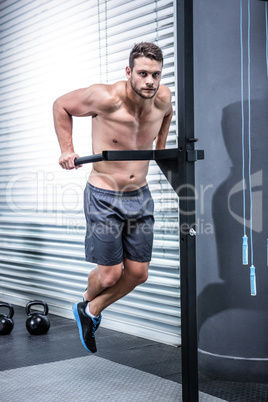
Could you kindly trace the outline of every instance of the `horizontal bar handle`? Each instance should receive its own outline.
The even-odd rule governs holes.
[[[97,155],[92,155],[88,156],[80,157],[74,159],[74,165],[77,166],[87,163],[91,163],[98,162],[103,160],[103,158],[102,154],[95,154]]]
[[[109,161],[117,161],[136,160],[154,160],[154,151],[152,150],[121,150],[117,151],[113,150],[109,151],[108,149],[108,151],[104,151],[102,152],[103,158],[104,160]]]
[[[175,149],[151,150],[113,150],[103,151],[102,154],[99,154],[76,158],[74,161],[75,166],[87,163],[92,163],[102,161],[115,161],[138,160],[160,160],[169,159],[169,160],[178,158],[179,149],[175,148]]]

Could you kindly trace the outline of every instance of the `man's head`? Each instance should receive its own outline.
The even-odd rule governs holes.
[[[163,65],[163,55],[162,51],[158,46],[153,43],[143,42],[140,43],[135,45],[131,51],[130,53],[129,60],[129,66],[132,72],[134,66],[135,60],[136,59],[140,57],[146,57],[152,60],[155,60],[159,62]]]
[[[142,42],[142,43],[135,45],[130,54],[129,61],[129,65],[126,69],[126,74],[131,86],[132,90],[143,99],[152,99],[156,94],[159,88],[160,83],[163,64],[163,55],[161,49],[153,43],[148,43]]]

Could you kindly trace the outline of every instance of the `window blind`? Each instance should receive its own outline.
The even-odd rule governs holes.
[[[100,82],[113,82],[125,79],[124,69],[128,62],[128,55],[134,44],[143,41],[152,41],[162,48],[164,55],[164,65],[162,83],[168,86],[172,92],[174,112],[167,144],[168,149],[176,146],[175,60],[174,53],[174,1],[160,0],[137,0],[133,1],[113,0],[45,0],[26,0],[22,2],[10,0],[0,2],[1,45],[0,60],[0,196],[0,296],[1,300],[24,306],[29,300],[40,299],[47,301],[51,313],[72,318],[72,304],[80,299],[86,285],[88,273],[95,266],[84,261],[85,220],[83,213],[83,192],[90,168],[89,164],[76,171],[64,171],[58,166],[59,148],[53,126],[52,113],[52,104],[57,97],[74,89]],[[180,345],[180,293],[178,201],[177,196],[155,163],[151,161],[148,177],[148,181],[155,203],[155,228],[153,252],[148,281],[104,311],[102,326],[169,344]],[[76,152],[81,156],[91,154],[91,118],[74,118],[74,143]]]

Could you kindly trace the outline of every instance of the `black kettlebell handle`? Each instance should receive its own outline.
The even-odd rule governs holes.
[[[14,309],[12,305],[8,303],[2,302],[0,302],[0,307],[7,307],[9,310],[8,316],[7,314],[0,314],[1,315],[3,315],[8,318],[12,318],[14,314]]]
[[[46,303],[42,301],[36,300],[28,303],[25,308],[26,312],[27,315],[31,315],[34,313],[31,311],[31,307],[35,305],[42,305],[44,309],[44,311],[43,312],[35,311],[36,314],[47,315],[48,313],[48,307],[47,303]]]

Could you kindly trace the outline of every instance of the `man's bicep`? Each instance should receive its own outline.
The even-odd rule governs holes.
[[[91,96],[89,88],[81,88],[83,89],[78,89],[64,95],[58,99],[58,101],[63,109],[72,116],[91,116],[95,114],[93,96]]]

